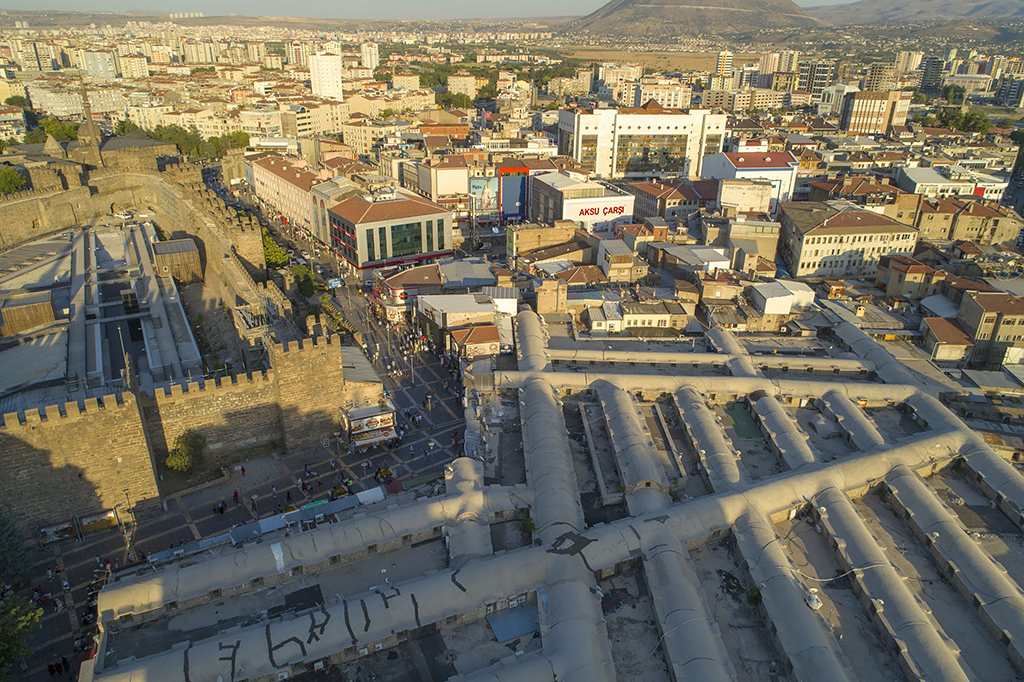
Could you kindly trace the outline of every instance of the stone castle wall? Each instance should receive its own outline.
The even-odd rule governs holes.
[[[5,413],[0,431],[0,452],[3,456],[0,477],[4,503],[13,513],[13,517],[28,531],[80,515],[114,508],[118,504],[135,506],[142,512],[155,506],[158,496],[156,476],[135,398],[129,393],[27,411],[21,419],[17,413]]]
[[[256,456],[275,449],[293,450],[318,445],[323,437],[332,438],[339,427],[339,409],[350,396],[345,383],[338,337],[322,337],[269,348],[274,369],[262,374],[227,377],[218,381],[192,382],[135,396],[130,393],[62,405],[6,414],[0,427],[0,452],[3,456],[0,478],[4,501],[27,532],[80,515],[102,511],[129,500],[143,515],[158,503],[158,470],[175,438],[189,428],[198,431],[208,439],[204,468],[217,468],[241,456]],[[363,393],[361,384],[352,388]]]

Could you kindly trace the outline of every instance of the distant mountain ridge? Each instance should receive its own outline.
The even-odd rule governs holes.
[[[809,27],[821,25],[820,21],[790,0],[613,0],[590,14],[561,27],[566,31],[639,38],[698,33],[732,33],[754,31],[763,28]]]
[[[999,19],[1024,19],[1024,0],[862,0],[850,4],[813,7],[807,8],[809,12],[832,24],[841,25],[850,24],[899,23],[943,19],[972,19],[976,20]]]

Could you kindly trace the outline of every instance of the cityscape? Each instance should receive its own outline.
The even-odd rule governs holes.
[[[0,681],[163,682],[940,682],[1020,682],[1024,675],[1024,0],[614,0],[504,6],[462,2],[284,7],[220,2],[143,9],[106,1],[0,11]]]

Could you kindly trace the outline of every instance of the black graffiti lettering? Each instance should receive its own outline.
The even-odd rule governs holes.
[[[268,655],[272,665],[276,668],[282,668],[289,664],[287,663],[278,664],[275,659],[274,653],[278,650],[291,643],[295,644],[301,649],[302,656],[306,656],[306,649],[305,644],[297,637],[291,637],[275,645],[272,641],[271,634],[271,627],[269,623],[266,626],[266,637],[268,649]]]

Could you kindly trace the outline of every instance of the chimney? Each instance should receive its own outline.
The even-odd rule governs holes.
[[[857,305],[855,309],[855,313],[856,317],[861,318],[865,316],[866,309],[864,305]]]

